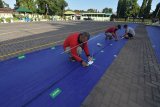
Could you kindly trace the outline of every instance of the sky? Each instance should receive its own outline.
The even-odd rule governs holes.
[[[69,5],[70,6],[66,7],[74,10],[76,9],[81,10],[86,10],[90,8],[98,9],[100,11],[104,10],[102,9],[106,7],[111,8],[113,8],[113,12],[116,12],[118,1],[119,0],[66,0]],[[16,1],[17,0],[2,0],[9,4],[11,8],[13,8]],[[155,10],[156,6],[158,3],[159,2],[160,2],[159,0],[153,0],[152,6],[152,10]],[[138,0],[138,4],[141,6],[143,0]]]

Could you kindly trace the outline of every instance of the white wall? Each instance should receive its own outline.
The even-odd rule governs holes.
[[[92,16],[88,17],[95,21],[110,21],[110,17],[101,17]],[[89,18],[86,16],[81,16],[81,20],[84,20],[84,18]]]
[[[13,18],[13,14],[11,13],[0,13],[0,18]]]

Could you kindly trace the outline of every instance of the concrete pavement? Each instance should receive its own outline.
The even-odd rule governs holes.
[[[160,107],[160,64],[158,63],[154,53],[154,51],[150,42],[147,36],[147,31],[146,33],[145,25],[139,25],[136,29],[136,38],[133,40],[129,40],[128,42],[122,50],[117,58],[103,76],[86,99],[82,105],[82,107]]]

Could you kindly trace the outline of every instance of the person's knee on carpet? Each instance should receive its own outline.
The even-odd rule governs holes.
[[[74,62],[77,60],[72,56],[71,52],[71,48],[70,47],[66,47],[65,54],[66,52],[69,56],[69,61],[70,59],[73,63]],[[82,53],[82,48],[81,47],[77,47],[77,53],[79,57]]]

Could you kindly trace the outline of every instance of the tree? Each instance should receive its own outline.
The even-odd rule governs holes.
[[[0,8],[4,8],[4,6],[2,0],[0,0]]]
[[[3,1],[4,7],[5,7],[9,8],[9,4],[8,4]]]
[[[92,13],[96,13],[97,11],[97,9],[88,9],[87,12]]]
[[[21,0],[16,0],[16,4],[14,5],[15,7],[13,8],[17,9],[21,6],[23,1]]]
[[[34,0],[16,0],[15,9],[17,9],[21,7],[31,10],[34,14],[36,11],[36,1]]]
[[[157,16],[160,17],[160,3],[158,3],[154,12],[153,13],[153,17],[156,18]]]
[[[152,1],[153,0],[143,0],[142,6],[141,6],[140,10],[139,17],[143,17],[142,21],[144,21],[145,18],[149,18],[150,14],[151,7]]]
[[[34,13],[45,14],[46,16],[49,15],[53,15],[57,14],[55,15],[60,15],[62,18],[65,10],[65,7],[68,6],[67,2],[64,0],[16,0],[15,9],[20,8],[18,7],[23,7],[28,9],[32,11]]]
[[[117,17],[125,18],[126,21],[128,17],[133,17],[133,21],[134,21],[139,12],[140,8],[137,2],[139,0],[119,0],[117,8]]]
[[[36,1],[37,9],[37,13],[41,14],[45,14],[46,10],[46,4],[49,3],[45,0],[38,0]]]
[[[87,13],[87,11],[83,10],[74,10],[74,12],[79,13]]]
[[[123,3],[123,0],[119,0],[118,2],[117,11],[117,16],[120,17],[121,15],[121,11]]]
[[[149,18],[151,8],[152,0],[148,0],[147,6],[146,7],[144,11],[145,15],[144,16],[145,18]]]
[[[56,0],[56,7],[57,11],[56,14],[62,16],[60,17],[64,17],[65,7],[69,6],[68,5],[68,3],[64,0]]]
[[[131,1],[129,0],[123,0],[123,4],[121,10],[121,17],[125,17],[125,21],[130,15],[130,13]]]
[[[131,0],[119,0],[117,10],[117,16],[119,17],[123,17],[124,18],[125,16],[125,20],[129,15],[130,17],[130,10],[131,4]]]
[[[102,12],[105,13],[113,13],[112,10],[112,8],[107,8],[107,7],[103,9]]]
[[[137,2],[139,1],[137,0],[132,0],[131,5],[130,15],[133,17],[133,22],[137,16],[139,12],[140,8]]]
[[[144,17],[145,12],[144,14],[144,12],[146,8],[148,0],[143,0],[142,6],[141,6],[139,15],[140,17]]]
[[[33,0],[28,0],[27,4],[26,2],[26,7],[34,13],[38,12],[36,10],[36,2]]]
[[[113,9],[111,8],[109,8],[109,13],[113,13]]]

